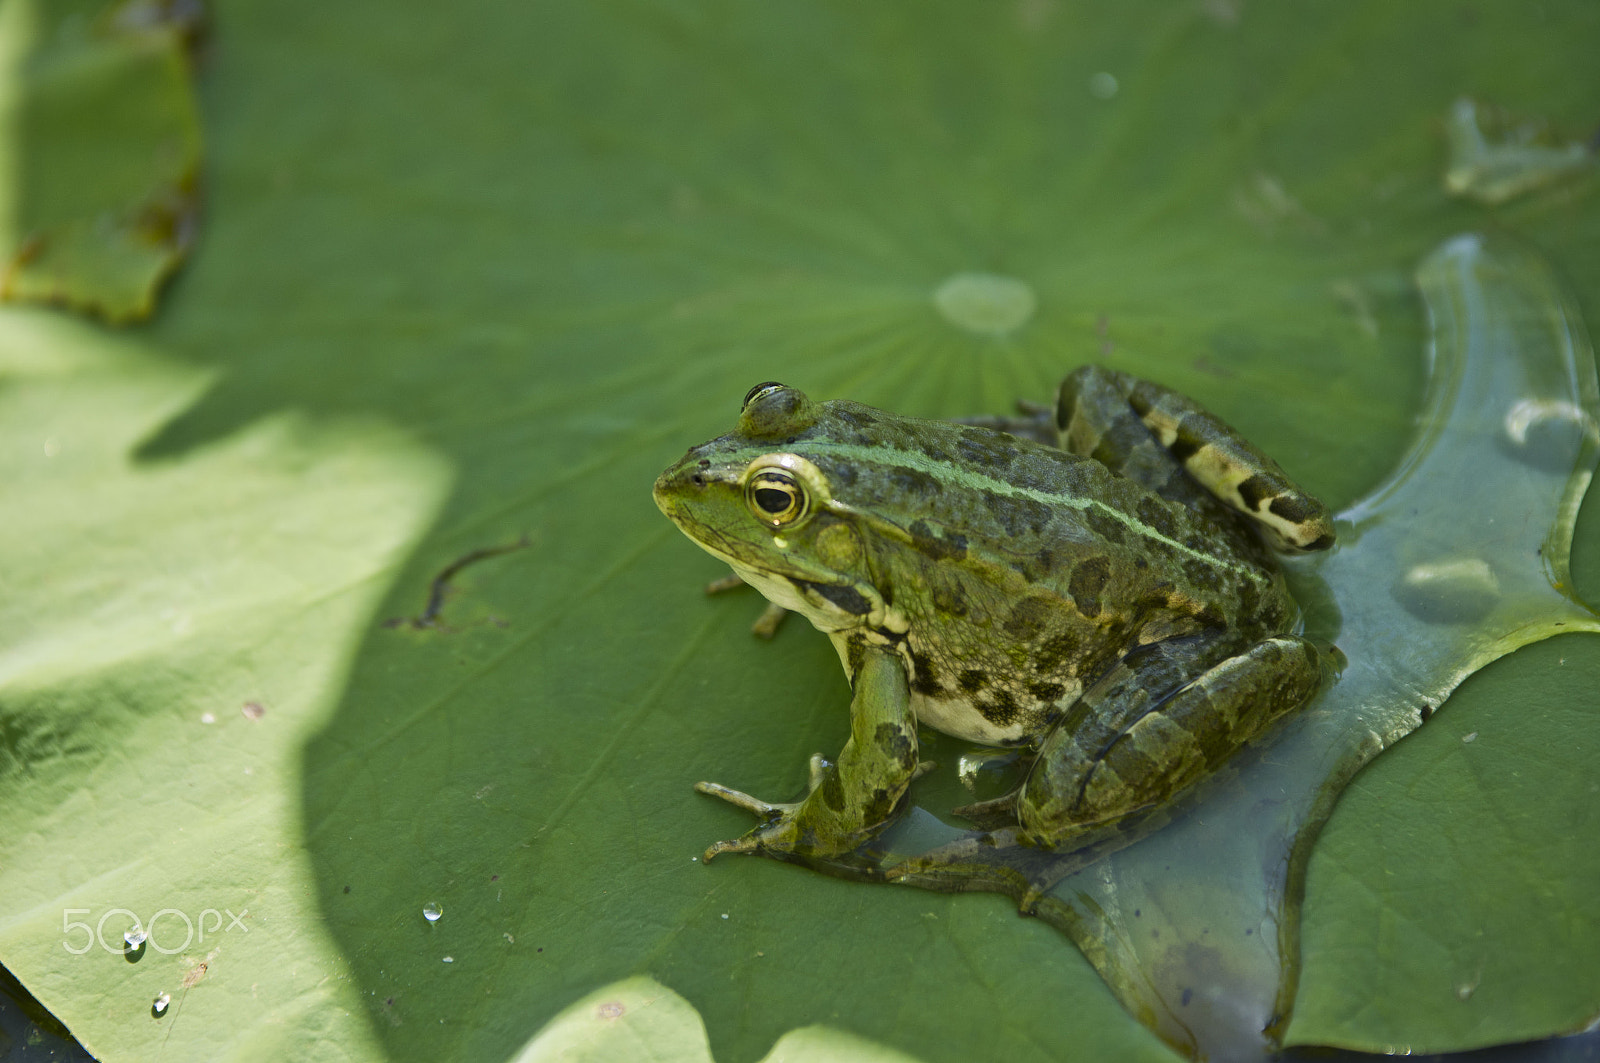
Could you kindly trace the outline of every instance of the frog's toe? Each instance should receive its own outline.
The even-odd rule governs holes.
[[[738,853],[753,853],[759,851],[761,847],[760,837],[752,834],[736,839],[726,840],[717,842],[707,848],[702,855],[702,863],[709,863],[718,855],[725,852]]]
[[[777,804],[766,802],[745,793],[708,781],[702,781],[695,784],[694,789],[700,793],[720,798],[757,816],[769,819],[784,814],[794,807],[790,804]],[[730,843],[718,843],[725,845]]]

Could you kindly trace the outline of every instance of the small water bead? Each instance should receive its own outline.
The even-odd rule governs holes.
[[[136,922],[133,927],[126,931],[123,936],[128,949],[136,950],[142,947],[148,938],[147,932]]]
[[[1564,474],[1572,469],[1584,442],[1600,443],[1600,429],[1591,413],[1576,404],[1563,400],[1526,398],[1515,403],[1504,416],[1503,433],[1512,453],[1520,460],[1537,468]]]
[[[423,907],[422,912],[425,919],[430,923],[437,922],[442,916],[442,907],[435,903],[428,903]]]
[[[1101,100],[1107,100],[1115,96],[1119,88],[1118,79],[1111,73],[1102,71],[1091,76],[1089,80],[1089,90],[1092,95]]]
[[[1037,307],[1037,297],[1032,287],[1020,279],[996,274],[976,272],[961,272],[948,277],[934,292],[934,302],[944,319],[964,330],[982,335],[1003,335],[1021,326],[1032,317]]]
[[[154,1015],[159,1016],[165,1012],[170,1004],[171,999],[169,993],[163,992],[155,997],[152,1004],[152,1011]]]
[[[1456,558],[1416,564],[1405,573],[1394,588],[1395,596],[1406,609],[1419,619],[1430,623],[1461,624],[1473,622],[1488,614],[1499,600],[1501,593],[1497,577],[1487,562],[1479,558]]]

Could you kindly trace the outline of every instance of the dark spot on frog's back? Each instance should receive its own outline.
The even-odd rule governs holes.
[[[854,464],[846,461],[830,461],[820,455],[814,460],[830,483],[836,487],[846,487],[853,486],[858,478],[858,470]]]
[[[958,675],[958,686],[963,693],[972,694],[982,689],[988,682],[989,677],[984,671],[977,669],[965,669]]]
[[[1041,533],[1053,516],[1051,507],[1033,499],[984,490],[981,495],[987,510],[1008,535],[1015,537]]]
[[[892,485],[899,491],[909,496],[928,497],[942,492],[942,484],[934,477],[919,470],[904,466],[891,466],[884,470]]]
[[[1053,674],[1077,654],[1079,645],[1077,637],[1066,631],[1053,636],[1041,643],[1034,655],[1033,662],[1035,671],[1041,674]]]
[[[1080,613],[1087,617],[1097,617],[1101,611],[1100,596],[1110,578],[1110,559],[1104,556],[1096,556],[1081,561],[1074,567],[1068,589]]]
[[[965,591],[957,584],[940,582],[932,586],[932,601],[936,610],[941,614],[952,617],[966,616],[968,607]]]
[[[1019,640],[1030,640],[1037,636],[1049,620],[1051,609],[1051,599],[1039,596],[1025,598],[1013,607],[1010,615],[1003,625],[1007,635]]]
[[[1119,545],[1123,543],[1125,538],[1125,530],[1121,522],[1095,505],[1091,505],[1084,510],[1084,519],[1094,533],[1107,542]]]
[[[1219,572],[1216,566],[1208,564],[1198,559],[1191,558],[1183,561],[1183,569],[1186,577],[1193,586],[1201,589],[1213,591],[1217,590],[1220,584]]]
[[[959,560],[966,557],[968,541],[964,534],[948,532],[939,535],[925,520],[916,520],[909,529],[914,547],[934,560]]]
[[[1007,437],[979,430],[972,430],[961,433],[955,445],[960,460],[965,464],[989,469],[1002,469],[1009,465],[1014,455],[1015,443]]]
[[[1054,552],[1048,548],[1042,548],[1034,554],[1015,560],[1011,566],[1023,575],[1029,582],[1038,583],[1045,581],[1054,572],[1055,558]]]
[[[859,428],[871,427],[878,423],[878,419],[868,408],[839,406],[834,407],[833,413],[839,420]]]
[[[1260,605],[1260,593],[1256,585],[1253,581],[1247,579],[1240,581],[1234,593],[1234,597],[1238,604],[1239,616],[1247,619],[1253,617]]]
[[[1147,497],[1140,500],[1137,507],[1137,515],[1142,522],[1162,535],[1171,538],[1176,536],[1177,528],[1171,511],[1154,497]]]

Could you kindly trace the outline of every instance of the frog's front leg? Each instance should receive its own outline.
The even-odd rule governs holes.
[[[768,803],[715,783],[701,782],[695,787],[699,792],[720,797],[765,819],[762,824],[739,839],[715,843],[703,854],[706,862],[723,852],[766,853],[777,856],[837,856],[854,850],[886,825],[910,782],[930,765],[919,765],[915,720],[909,709],[909,689],[903,664],[895,654],[882,647],[868,647],[854,671],[851,736],[834,764],[814,755],[808,796],[796,803]]]

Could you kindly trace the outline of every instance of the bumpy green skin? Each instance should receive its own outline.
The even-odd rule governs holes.
[[[1063,382],[1055,409],[1029,419],[966,424],[900,417],[848,401],[814,403],[792,388],[769,383],[751,390],[734,432],[692,449],[657,479],[656,503],[688,536],[781,606],[801,612],[832,639],[852,682],[852,736],[835,764],[813,757],[811,792],[798,804],[769,804],[709,782],[696,787],[743,806],[764,819],[755,831],[706,852],[744,851],[799,858],[848,854],[884,825],[917,773],[917,723],[972,741],[1035,750],[1034,766],[1017,792],[973,811],[982,822],[1013,824],[1010,836],[1028,845],[1056,847],[1159,806],[1215,769],[1242,744],[1311,696],[1321,676],[1319,653],[1291,632],[1299,617],[1265,542],[1285,550],[1323,549],[1334,541],[1327,509],[1295,487],[1275,464],[1190,400],[1144,381],[1091,365]]]

